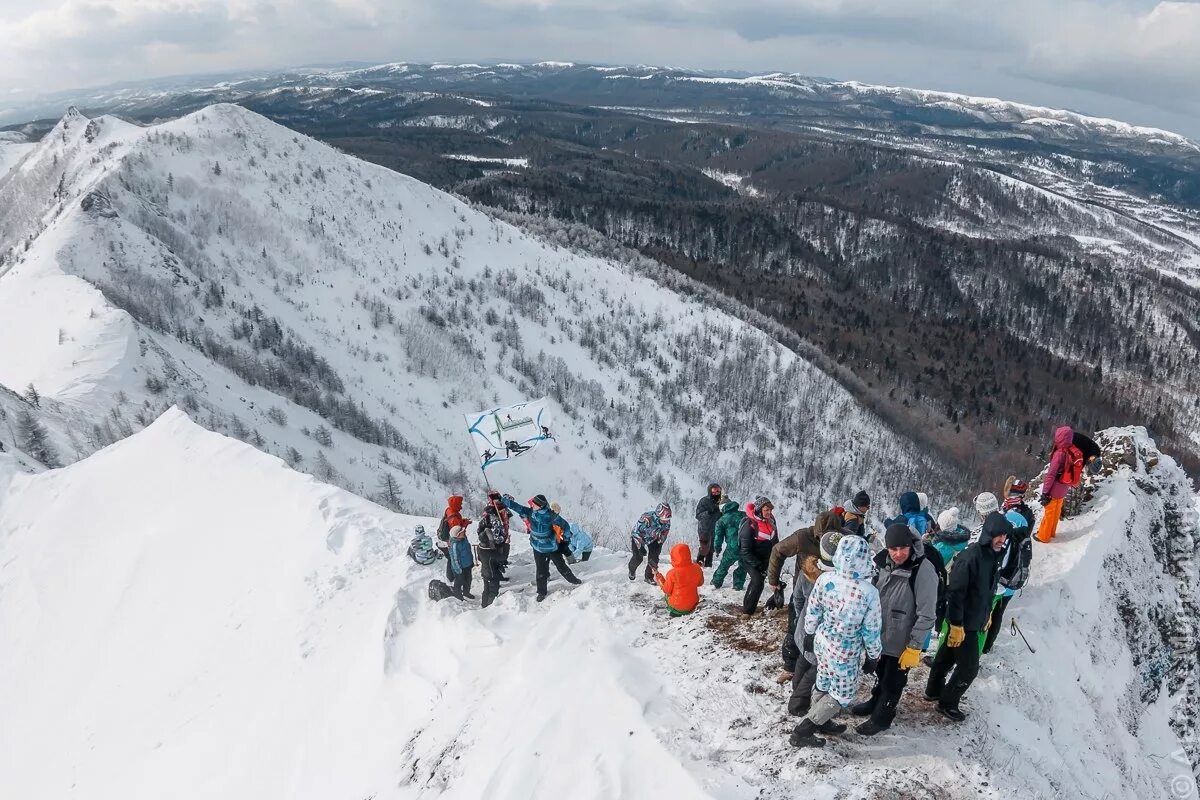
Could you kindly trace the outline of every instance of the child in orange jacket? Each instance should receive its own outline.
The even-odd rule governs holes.
[[[704,583],[703,570],[700,565],[693,561],[689,546],[684,543],[678,543],[671,548],[671,560],[672,568],[666,576],[656,571],[654,576],[658,585],[667,596],[666,600],[670,615],[674,617],[690,614],[697,607],[699,600],[698,588]]]

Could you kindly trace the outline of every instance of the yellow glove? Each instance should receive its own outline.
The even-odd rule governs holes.
[[[919,662],[921,655],[921,651],[911,647],[906,647],[898,659],[898,666],[902,671],[906,671],[916,666]]]
[[[965,631],[962,626],[954,625],[950,625],[947,641],[947,645],[953,649],[959,646],[965,641]]]

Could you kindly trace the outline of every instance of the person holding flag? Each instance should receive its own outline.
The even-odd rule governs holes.
[[[511,495],[506,494],[502,498],[503,505],[510,511],[520,516],[528,524],[530,541],[534,556],[536,573],[537,601],[542,602],[546,596],[551,561],[565,580],[572,584],[583,583],[571,570],[560,551],[554,528],[557,524],[569,537],[570,525],[566,520],[551,510],[550,503],[544,495],[538,494],[529,501],[529,506],[520,505]]]

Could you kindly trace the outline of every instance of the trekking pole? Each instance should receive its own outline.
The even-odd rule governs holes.
[[[1017,618],[1013,617],[1010,621],[1010,635],[1015,636],[1019,634],[1026,646],[1033,655],[1036,651],[1024,635],[1018,625]]]

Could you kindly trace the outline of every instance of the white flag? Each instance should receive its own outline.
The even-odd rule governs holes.
[[[481,469],[485,470],[491,466],[520,456],[531,451],[542,441],[553,438],[549,428],[550,415],[546,399],[541,399],[510,406],[496,408],[465,416],[469,431],[480,458]]]

